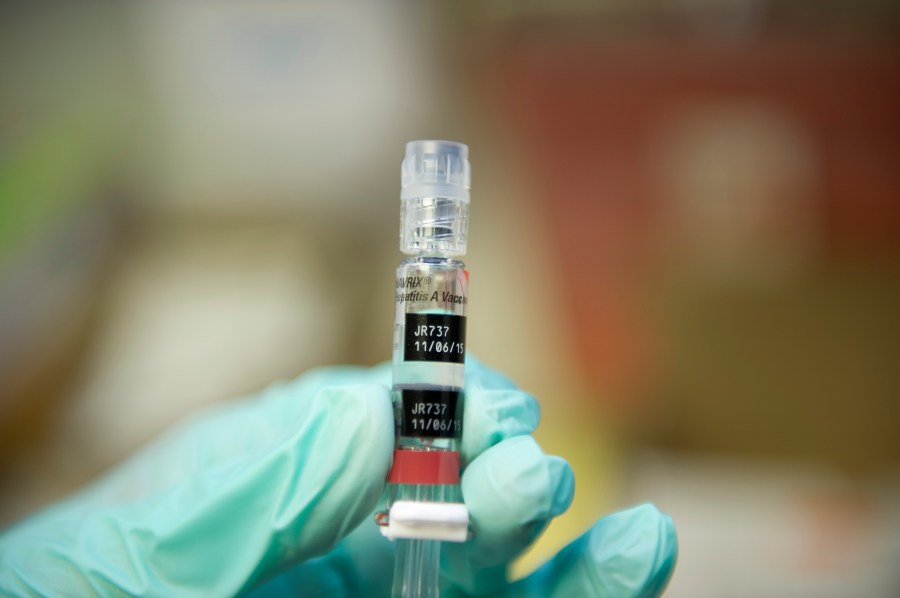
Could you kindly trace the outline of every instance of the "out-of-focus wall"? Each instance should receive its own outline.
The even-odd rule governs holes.
[[[610,392],[608,408],[636,412],[639,428],[655,422],[657,439],[683,447],[820,458],[847,468],[862,469],[896,465],[900,446],[895,426],[900,377],[889,365],[900,352],[900,314],[890,307],[900,299],[900,168],[900,85],[894,76],[900,64],[893,40],[828,31],[792,35],[766,29],[739,40],[641,32],[624,40],[585,34],[581,23],[570,26],[582,35],[522,34],[488,44],[498,56],[489,77],[498,102],[523,146],[524,162],[547,228],[572,335],[572,355],[592,385]],[[654,422],[646,413],[661,407],[668,417]],[[836,436],[855,438],[852,448],[832,443]],[[804,425],[814,409],[816,426]]]
[[[583,424],[545,430],[551,447],[574,431],[588,443],[573,453],[596,455],[610,434],[628,457],[620,472],[632,498],[654,500],[674,514],[682,536],[681,564],[671,589],[672,596],[791,596],[892,595],[897,587],[890,563],[896,557],[897,469],[900,458],[900,370],[895,366],[900,350],[900,103],[898,11],[881,3],[815,5],[805,2],[683,3],[571,3],[560,6],[494,4],[483,24],[477,67],[490,109],[519,149],[516,174],[540,219],[550,285],[563,330],[563,354],[575,367],[580,386],[565,404],[545,410],[546,421],[560,422],[575,411]],[[593,508],[580,493],[569,517],[588,521]],[[616,481],[593,468],[585,466],[580,479]]]

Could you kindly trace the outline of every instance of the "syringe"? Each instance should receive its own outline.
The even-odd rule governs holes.
[[[455,258],[465,254],[467,241],[470,171],[467,145],[448,141],[409,141],[401,171],[401,250],[408,256],[399,264],[396,281],[392,396],[395,418],[395,448],[392,468],[388,478],[388,510],[375,515],[384,535],[397,542],[393,596],[437,596],[440,541],[465,542],[469,533],[468,514],[459,488],[460,448],[462,433],[466,318],[468,302],[468,273],[464,263]]]

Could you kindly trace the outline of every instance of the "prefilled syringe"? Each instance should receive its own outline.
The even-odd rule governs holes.
[[[393,596],[436,596],[438,591],[438,560],[441,541],[465,541],[468,535],[468,516],[459,487],[460,457],[464,403],[464,370],[468,297],[468,270],[458,258],[466,253],[470,178],[467,146],[461,143],[429,140],[408,142],[401,172],[401,251],[407,255],[397,268],[393,346],[393,376],[392,397],[395,419],[395,448],[392,468],[388,478],[388,510],[375,516],[385,536],[398,540]]]

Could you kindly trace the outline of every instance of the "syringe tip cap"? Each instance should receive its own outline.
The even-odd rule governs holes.
[[[471,168],[468,158],[468,146],[459,142],[439,140],[417,140],[407,142],[405,156],[401,169],[401,198],[422,197],[444,197],[468,202],[471,182]]]

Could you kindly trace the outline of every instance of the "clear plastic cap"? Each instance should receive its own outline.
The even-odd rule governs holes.
[[[454,256],[466,254],[469,195],[471,175],[467,145],[458,142],[434,140],[420,140],[407,143],[406,154],[401,167],[401,223],[400,250],[408,254],[432,254]]]
[[[468,159],[468,146],[459,142],[436,140],[419,140],[406,143],[406,154],[401,167],[401,199],[420,197],[441,197],[469,202],[469,192],[471,180],[471,168]]]

